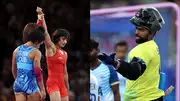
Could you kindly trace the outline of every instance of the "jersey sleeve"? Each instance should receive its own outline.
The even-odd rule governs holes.
[[[113,67],[109,67],[110,75],[110,82],[111,86],[118,84],[119,84],[119,80],[116,72]]]

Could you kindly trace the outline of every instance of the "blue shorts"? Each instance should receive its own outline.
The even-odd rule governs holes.
[[[32,70],[30,74],[29,72],[31,71],[28,71],[27,75],[24,71],[23,73],[26,75],[21,75],[17,76],[17,77],[14,83],[14,87],[13,88],[15,93],[24,93],[28,95],[34,94],[35,92],[39,91],[39,88],[37,83],[36,80],[35,76],[32,75]]]

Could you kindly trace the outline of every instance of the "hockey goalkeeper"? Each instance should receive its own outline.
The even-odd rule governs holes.
[[[156,43],[153,39],[154,35],[155,36],[165,23],[163,18],[157,9],[152,7],[148,7],[150,8],[143,8],[138,11],[137,12],[130,20],[132,24],[136,26],[136,40],[137,46],[131,50],[128,56],[128,62],[121,60],[114,61],[112,58],[104,53],[103,54],[98,56],[98,58],[106,63],[114,66],[117,72],[118,72],[122,75],[127,78],[126,87],[126,91],[124,95],[124,100],[127,101],[163,101],[164,91],[161,90],[157,87],[159,87],[160,75],[160,56],[157,44]]]

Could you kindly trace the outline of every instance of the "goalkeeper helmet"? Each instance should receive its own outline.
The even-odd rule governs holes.
[[[143,8],[136,12],[135,16],[133,16],[130,20],[130,22],[136,26],[141,27],[143,27],[147,29],[152,33],[155,33],[160,30],[165,23],[164,19],[163,18],[157,9],[152,7],[147,7],[149,8]]]

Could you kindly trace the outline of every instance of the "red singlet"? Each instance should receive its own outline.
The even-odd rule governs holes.
[[[48,70],[48,79],[46,83],[48,93],[50,94],[55,91],[59,91],[61,95],[61,97],[63,97],[68,96],[68,92],[66,86],[65,87],[64,76],[64,70],[66,62],[66,55],[65,51],[61,50],[56,48],[56,54],[55,52],[54,56],[47,56],[46,58]]]

